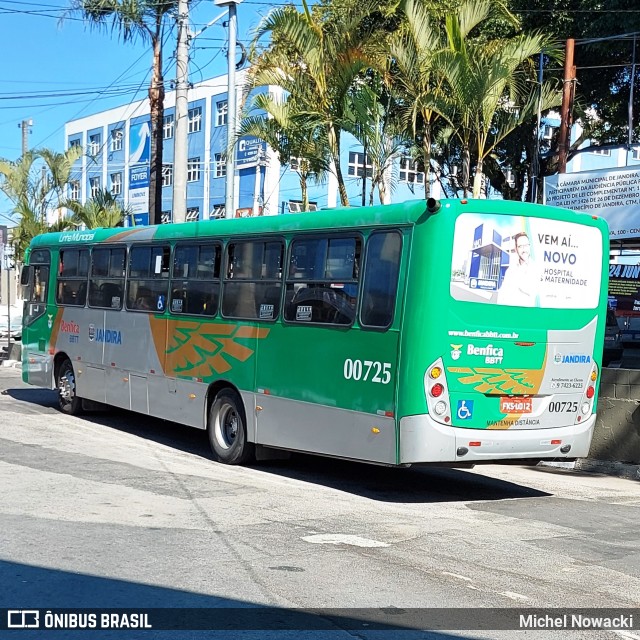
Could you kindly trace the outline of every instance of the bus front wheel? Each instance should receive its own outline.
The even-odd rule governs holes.
[[[65,360],[60,367],[58,374],[57,385],[59,406],[61,411],[69,415],[79,415],[82,411],[82,400],[76,394],[76,385],[75,376],[72,363],[69,360]]]
[[[254,457],[254,444],[247,441],[246,418],[243,403],[238,393],[230,389],[224,389],[218,393],[210,409],[207,429],[210,445],[215,456],[220,463],[240,465],[249,462]]]

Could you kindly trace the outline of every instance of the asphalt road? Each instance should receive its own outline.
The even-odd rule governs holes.
[[[470,470],[435,468],[391,469],[301,455],[286,461],[245,468],[222,466],[211,461],[205,433],[122,411],[67,417],[57,411],[55,393],[23,385],[16,369],[0,369],[0,608],[188,608],[269,607],[269,631],[48,631],[39,637],[160,638],[331,638],[337,640],[403,638],[585,638],[640,639],[640,631],[455,630],[412,631],[413,608],[458,608],[465,621],[494,609],[578,607],[597,613],[597,609],[640,606],[640,482],[550,468],[490,465]],[[273,616],[284,619],[289,608],[317,609],[294,631],[277,631]],[[0,637],[24,637],[24,631],[4,631]],[[365,619],[353,620],[357,608]]]

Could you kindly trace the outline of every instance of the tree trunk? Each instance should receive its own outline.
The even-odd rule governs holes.
[[[425,118],[425,123],[423,131],[422,147],[422,151],[424,170],[425,175],[424,179],[425,193],[425,200],[429,198],[431,194],[430,169],[431,151],[431,124]]]
[[[469,149],[467,144],[464,144],[463,148],[462,159],[462,177],[463,197],[466,198],[468,194],[470,178],[470,154]]]
[[[476,167],[473,186],[473,198],[479,198],[481,190],[482,185],[482,181],[483,159],[479,155]]]
[[[162,64],[161,17],[158,18],[156,36],[153,40],[153,76],[149,91],[150,117],[150,170],[149,193],[149,218],[151,224],[160,224],[162,209],[162,179],[164,92]]]
[[[308,186],[307,185],[307,173],[299,173],[299,179],[301,191],[302,205],[302,211],[307,212],[309,209]]]
[[[338,184],[338,191],[340,196],[341,206],[349,207],[350,205],[343,176],[341,169],[340,158],[340,147],[339,134],[333,124],[329,124],[328,127],[327,132],[331,156],[334,163],[336,176]]]

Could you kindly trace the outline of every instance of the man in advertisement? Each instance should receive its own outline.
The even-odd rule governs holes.
[[[514,235],[515,255],[512,255],[510,265],[507,269],[498,293],[497,300],[498,304],[514,306],[536,306],[538,293],[539,275],[532,262],[531,257],[530,239],[527,233],[523,231]]]

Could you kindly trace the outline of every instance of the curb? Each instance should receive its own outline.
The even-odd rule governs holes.
[[[553,461],[545,462],[539,462],[540,466],[559,468],[570,470],[604,474],[617,477],[634,480],[640,480],[640,465],[613,461],[605,461],[585,458],[579,459],[574,462],[557,462]]]

